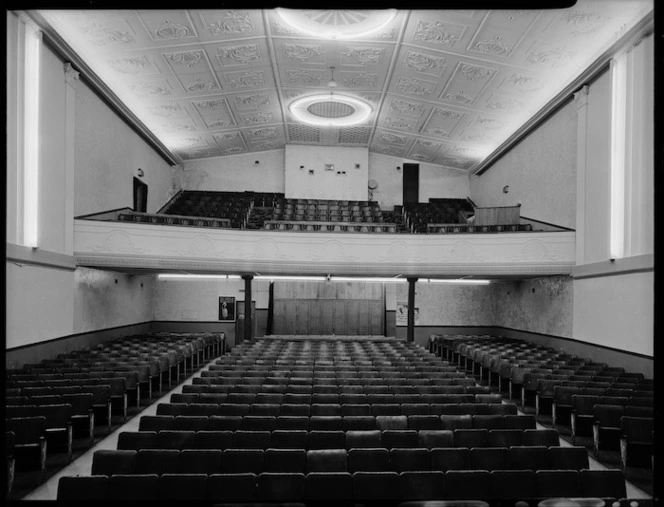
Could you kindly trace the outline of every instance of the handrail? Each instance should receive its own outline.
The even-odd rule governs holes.
[[[178,197],[182,194],[184,190],[180,189],[172,198],[167,201],[167,203],[158,210],[157,213],[164,213]]]

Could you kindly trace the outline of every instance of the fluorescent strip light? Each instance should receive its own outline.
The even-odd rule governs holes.
[[[225,280],[238,279],[242,278],[238,275],[225,275],[203,274],[179,274],[163,273],[158,275],[158,279],[221,279]]]
[[[324,276],[300,276],[292,275],[294,276],[284,275],[277,275],[273,276],[265,275],[254,276],[254,280],[267,280],[272,281],[276,280],[303,281],[325,281],[328,279]]]
[[[23,245],[35,248],[38,246],[39,200],[39,103],[41,31],[27,22],[25,37],[25,69],[24,84],[25,88],[24,103],[24,141],[23,148],[24,152],[23,183]]]
[[[610,195],[610,258],[615,259],[624,257],[625,231],[624,227],[625,213],[625,143],[626,121],[626,54],[624,53],[611,60],[612,82],[611,138]]]
[[[333,276],[330,281],[337,282],[381,282],[385,283],[396,282],[404,282],[408,281],[404,278],[370,277],[359,278],[361,277],[339,277]]]
[[[425,279],[430,283],[458,284],[475,285],[487,285],[491,283],[491,280],[475,279]]]

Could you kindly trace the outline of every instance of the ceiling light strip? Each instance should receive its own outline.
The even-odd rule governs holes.
[[[403,283],[408,281],[407,278],[391,277],[355,277],[333,276],[285,275],[256,275],[253,279],[259,281],[309,281],[348,282],[371,283]],[[188,279],[193,280],[209,279],[226,280],[238,280],[242,275],[199,274],[161,273],[157,275],[159,279],[180,279],[184,280]],[[427,283],[458,284],[465,285],[487,285],[491,283],[491,280],[481,279],[440,279],[418,278],[418,282]]]
[[[207,279],[232,280],[239,279],[242,277],[239,275],[231,275],[209,274],[188,274],[166,273],[161,273],[157,275],[158,279]]]

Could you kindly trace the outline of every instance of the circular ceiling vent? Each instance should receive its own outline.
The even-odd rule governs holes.
[[[308,112],[316,116],[323,118],[339,118],[346,117],[354,113],[357,110],[352,106],[342,102],[328,100],[326,101],[316,102],[307,107]]]
[[[320,9],[298,10],[292,9],[276,8],[275,10],[281,19],[294,28],[307,35],[319,38],[340,39],[345,39],[368,36],[376,33],[385,28],[397,15],[397,9],[367,10],[340,10]]]
[[[290,112],[301,122],[311,125],[341,127],[356,125],[365,121],[372,112],[372,107],[366,102],[354,97],[336,94],[321,94],[299,98],[292,102],[289,107]]]

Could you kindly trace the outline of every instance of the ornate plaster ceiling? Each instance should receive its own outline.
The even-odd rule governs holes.
[[[382,28],[365,37],[351,37],[321,38],[291,28],[275,10],[131,10],[38,11],[49,24],[141,121],[181,161],[284,148],[285,143],[368,147],[370,151],[441,165],[463,171],[473,171],[477,165],[585,69],[618,38],[652,10],[653,0],[579,0],[573,8],[540,10],[402,10]],[[371,104],[372,112],[363,123],[349,127],[318,127],[301,123],[288,109],[295,99],[328,92],[333,66],[336,85],[333,92],[359,98]],[[313,24],[368,23],[371,11],[332,12],[328,18],[309,14]]]

